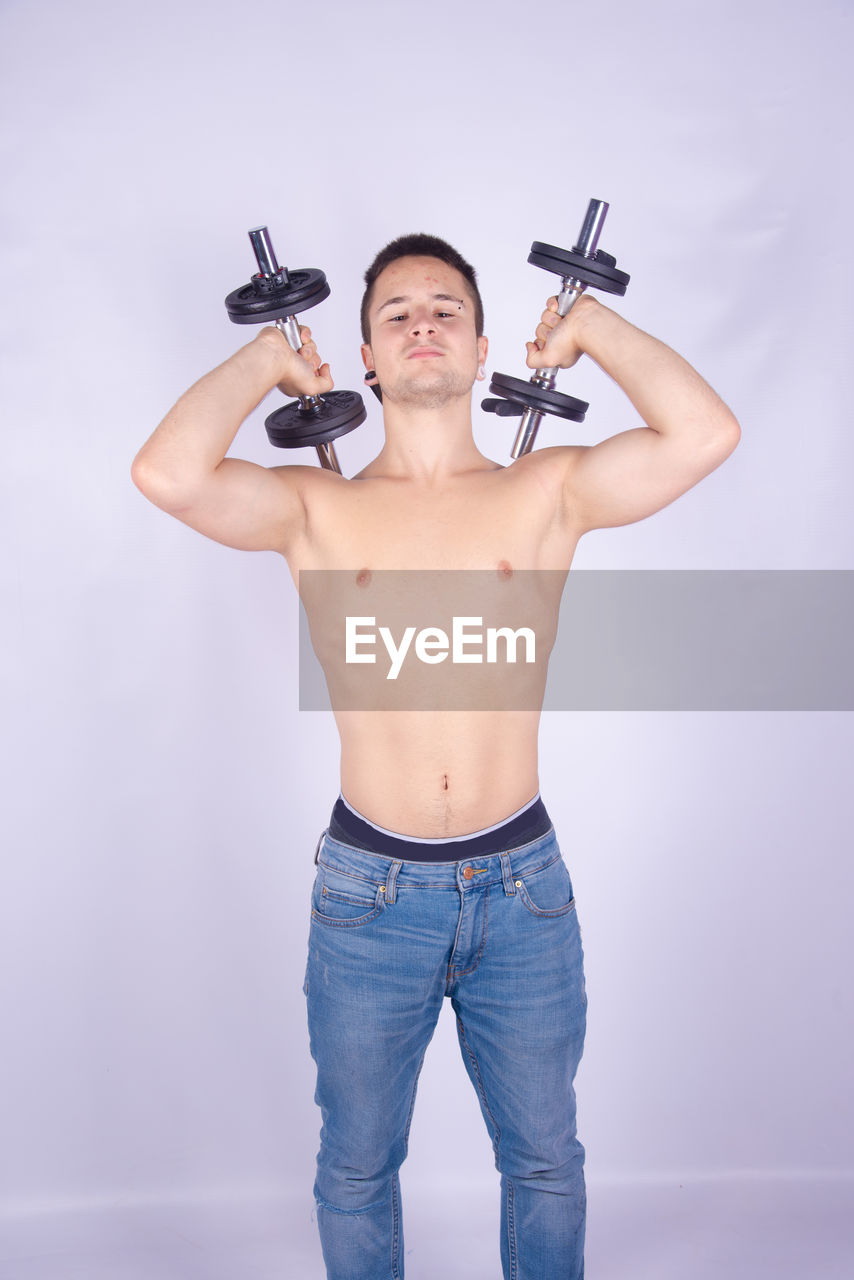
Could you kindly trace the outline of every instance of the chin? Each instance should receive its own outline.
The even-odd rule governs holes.
[[[383,392],[392,402],[415,405],[431,408],[437,408],[463,396],[470,394],[473,382],[463,378],[457,373],[447,370],[425,371],[429,376],[401,379],[389,386],[383,384]]]

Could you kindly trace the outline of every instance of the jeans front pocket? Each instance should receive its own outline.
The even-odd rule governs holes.
[[[331,926],[344,927],[356,927],[366,924],[380,915],[385,906],[385,886],[319,864],[312,894],[312,918]]]
[[[570,876],[563,857],[559,855],[547,865],[532,872],[516,877],[516,884],[521,901],[534,916],[553,918],[565,915],[575,909],[575,901]]]

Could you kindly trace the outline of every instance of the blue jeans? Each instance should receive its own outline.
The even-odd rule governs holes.
[[[445,997],[451,998],[464,1064],[477,1092],[501,1177],[501,1257],[504,1280],[582,1280],[585,1219],[584,1149],[576,1136],[574,1078],[582,1053],[587,1013],[582,946],[569,874],[552,831],[506,853],[454,862],[403,861],[341,844],[324,833],[318,846],[305,990],[322,1125],[314,1194],[328,1280],[402,1280],[404,1273],[399,1169],[406,1155],[418,1076]]]

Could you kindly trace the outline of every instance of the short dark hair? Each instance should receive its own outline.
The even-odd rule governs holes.
[[[414,233],[399,237],[388,244],[379,252],[364,274],[366,288],[362,299],[360,316],[363,341],[368,344],[370,340],[369,314],[375,282],[383,270],[392,263],[404,257],[432,257],[440,260],[458,271],[466,281],[474,304],[476,335],[482,337],[484,324],[483,304],[478,287],[475,269],[449,244],[440,238],[424,233]]]

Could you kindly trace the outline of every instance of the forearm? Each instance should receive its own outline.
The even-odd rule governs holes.
[[[615,312],[586,296],[573,307],[577,345],[612,377],[626,394],[648,427],[664,436],[691,437],[703,442],[721,435],[731,436],[738,429],[732,413],[711,387],[689,363],[664,343],[636,327]]]
[[[180,398],[136,456],[132,472],[134,481],[147,496],[179,498],[197,488],[222,462],[243,421],[284,375],[282,358],[274,345],[259,335],[195,384]]]

